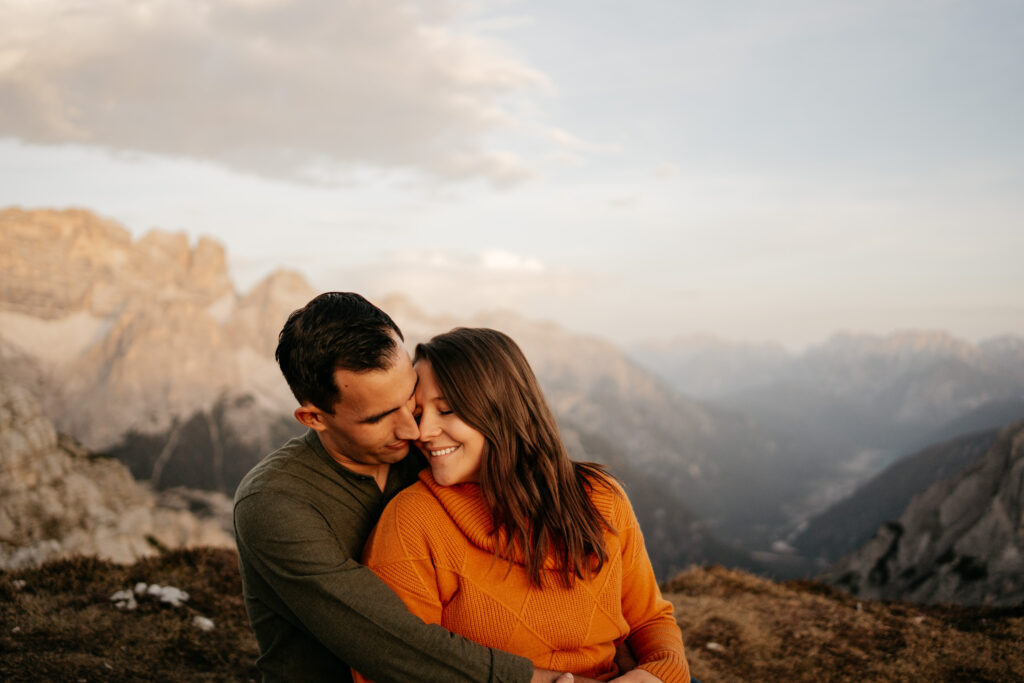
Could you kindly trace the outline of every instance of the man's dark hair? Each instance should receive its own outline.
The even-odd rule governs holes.
[[[307,402],[330,414],[341,397],[334,378],[335,369],[343,369],[356,372],[390,368],[393,356],[398,347],[393,336],[405,341],[401,332],[391,317],[358,294],[347,292],[327,292],[317,296],[303,307],[291,313],[280,333],[275,357],[294,396],[301,403]]]

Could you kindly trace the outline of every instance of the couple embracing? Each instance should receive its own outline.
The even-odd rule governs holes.
[[[458,328],[418,345],[410,361],[401,331],[388,315],[355,293],[321,294],[290,316],[280,334],[276,358],[299,405],[294,415],[309,430],[262,460],[241,482],[235,495],[235,526],[246,608],[261,651],[258,664],[266,681],[468,681],[510,683],[601,680],[628,682],[687,682],[690,676],[672,606],[661,597],[634,513],[621,487],[600,465],[571,461],[531,367],[514,341],[496,330]]]

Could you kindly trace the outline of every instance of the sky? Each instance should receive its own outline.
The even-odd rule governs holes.
[[[401,292],[428,313],[467,316],[479,310],[508,309],[623,344],[703,333],[738,342],[774,341],[798,349],[841,331],[879,334],[908,329],[945,330],[970,341],[1024,332],[1024,8],[1019,0],[564,1],[228,0],[0,0],[0,207],[85,208],[120,223],[138,237],[155,228],[215,237],[225,245],[236,287],[243,293],[276,268],[299,269],[316,289],[356,290],[373,298]]]

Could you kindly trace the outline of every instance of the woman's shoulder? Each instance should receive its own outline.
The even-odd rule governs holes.
[[[445,525],[440,523],[445,515],[438,502],[422,481],[418,481],[397,494],[387,505],[382,513],[367,545],[365,557],[366,563],[371,567],[420,556],[431,546]]]
[[[417,480],[412,484],[396,494],[386,506],[380,520],[387,518],[415,518],[425,515],[429,515],[441,509],[439,503],[423,480]]]
[[[632,508],[625,490],[617,479],[605,472],[596,470],[589,470],[584,473],[587,484],[588,495],[597,510],[616,528],[620,528],[624,524],[628,524],[633,515]]]

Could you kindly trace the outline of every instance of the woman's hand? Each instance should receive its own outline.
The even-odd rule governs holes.
[[[611,683],[663,683],[659,678],[642,669],[633,669],[620,676],[611,680]]]

